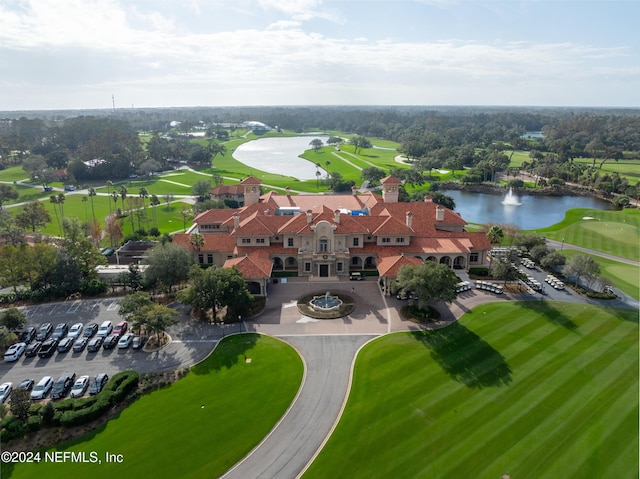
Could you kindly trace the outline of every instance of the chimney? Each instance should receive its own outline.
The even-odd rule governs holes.
[[[353,196],[357,196],[358,189],[355,185],[351,187],[352,194]]]
[[[234,214],[233,217],[234,226],[234,230],[238,229],[239,227],[239,216],[238,214]]]
[[[311,224],[312,222],[312,210],[307,210],[306,213],[307,220],[307,224]]]
[[[443,221],[444,219],[444,208],[443,208],[439,206],[436,209],[436,221]]]
[[[412,227],[412,220],[413,214],[409,211],[407,211],[406,214],[406,226],[411,229]]]
[[[334,221],[336,224],[340,224],[340,210],[335,210],[334,213]]]
[[[425,195],[427,196],[424,196],[424,202],[429,203],[433,202],[433,197],[429,195]]]

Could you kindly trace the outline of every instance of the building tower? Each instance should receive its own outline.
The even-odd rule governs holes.
[[[241,183],[244,189],[244,206],[248,206],[259,202],[260,194],[260,190],[261,180],[256,178],[252,176],[248,176],[250,177],[245,178]]]
[[[402,182],[398,179],[392,176],[381,179],[382,189],[382,198],[385,203],[394,203],[398,202],[399,196],[399,187],[401,186]]]

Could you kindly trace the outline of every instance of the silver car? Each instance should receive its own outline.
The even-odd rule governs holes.
[[[30,396],[32,400],[37,400],[44,399],[47,395],[51,389],[53,385],[53,378],[50,376],[44,376],[37,384],[33,389]]]

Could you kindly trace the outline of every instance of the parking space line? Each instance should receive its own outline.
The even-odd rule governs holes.
[[[69,308],[67,311],[67,313],[75,313],[82,303],[80,300],[76,300]]]
[[[119,303],[115,301],[112,301],[106,309],[108,310],[106,311],[113,311],[119,308]]]

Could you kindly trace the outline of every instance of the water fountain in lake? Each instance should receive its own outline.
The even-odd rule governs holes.
[[[522,204],[518,199],[518,197],[513,194],[513,191],[511,187],[510,187],[508,192],[502,202],[503,205],[510,206],[517,206]]]
[[[329,292],[326,292],[325,295],[319,296],[314,296],[312,300],[309,301],[310,306],[317,311],[333,311],[339,309],[343,302],[341,299],[336,296],[332,296]]]

